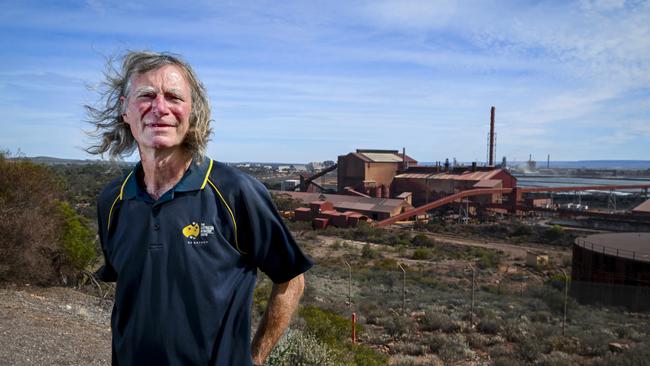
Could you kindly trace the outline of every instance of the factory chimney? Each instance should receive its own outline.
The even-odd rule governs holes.
[[[494,135],[495,113],[495,108],[493,105],[491,108],[490,126],[489,141],[489,159],[488,166],[493,167],[494,165]]]

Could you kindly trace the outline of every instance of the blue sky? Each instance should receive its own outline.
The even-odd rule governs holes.
[[[224,161],[271,161],[300,162],[330,160],[357,148],[407,149],[407,153],[422,162],[456,158],[460,161],[485,161],[490,106],[496,106],[497,157],[524,161],[531,154],[540,161],[550,154],[552,160],[650,159],[650,3],[646,1],[543,1],[531,2],[378,0],[374,1],[226,1],[145,2],[91,0],[87,1],[0,1],[0,106],[4,115],[0,122],[0,150],[20,151],[28,156],[45,155],[67,158],[93,158],[80,149],[89,144],[83,105],[96,102],[98,96],[91,88],[101,80],[106,57],[122,54],[127,49],[177,52],[190,62],[206,85],[213,105],[214,133],[208,150],[211,157]]]

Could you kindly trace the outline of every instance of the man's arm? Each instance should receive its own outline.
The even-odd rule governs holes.
[[[287,282],[273,285],[272,292],[266,309],[260,323],[252,343],[252,356],[254,365],[262,365],[288,326],[304,290],[304,275],[300,274]]]

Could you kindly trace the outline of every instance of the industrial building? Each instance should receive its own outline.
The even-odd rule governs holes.
[[[650,309],[650,233],[609,233],[591,235],[584,238],[577,238],[573,246],[572,271],[572,294],[581,302],[633,307],[635,311]]]
[[[495,108],[491,107],[490,128],[488,136],[488,161],[484,166],[480,166],[475,162],[467,166],[458,166],[447,161],[443,164],[438,163],[434,166],[421,166],[402,149],[401,153],[397,150],[360,149],[338,157],[337,163],[311,176],[300,175],[300,184],[294,189],[304,192],[334,193],[323,181],[316,181],[330,172],[336,169],[336,194],[365,198],[409,200],[407,204],[415,209],[403,211],[395,210],[376,212],[367,211],[368,216],[376,220],[380,217],[390,216],[375,225],[381,227],[393,224],[450,204],[458,205],[459,211],[466,215],[470,212],[480,214],[490,210],[504,214],[522,215],[537,211],[568,211],[553,205],[552,198],[544,197],[524,197],[524,194],[562,192],[574,192],[592,190],[620,190],[643,189],[647,193],[650,184],[535,187],[518,187],[516,178],[507,170],[496,165],[494,159],[496,153]],[[648,202],[632,210],[632,214],[642,216],[650,210]],[[599,215],[605,217],[612,214],[601,212],[586,212],[590,215]],[[354,208],[348,207],[344,209],[358,210]]]
[[[412,168],[401,174],[395,176],[393,183],[393,192],[412,192],[413,203],[418,206],[461,191],[480,188],[488,188],[495,189],[516,187],[516,178],[504,169],[492,169],[478,168],[474,165],[470,167],[463,167],[439,173],[441,167]],[[471,199],[479,203],[502,203],[502,196],[499,192],[494,194],[474,197]]]
[[[471,166],[450,168],[448,164],[435,166],[418,166],[417,161],[407,155],[396,150],[360,150],[338,157],[338,194],[355,194],[361,196],[383,198],[396,197],[404,193],[412,193],[412,203],[417,206],[460,191],[479,188],[514,188],[517,180],[507,170],[490,167],[478,167],[475,163]],[[484,196],[472,198],[475,202],[486,203],[501,203],[502,198],[500,193],[496,193],[491,196]]]
[[[406,155],[404,152],[400,154],[397,150],[371,150],[357,149],[356,152],[352,152],[338,157],[337,170],[338,177],[337,190],[339,194],[343,194],[359,192],[367,196],[387,198],[391,197],[391,186],[394,178],[399,172],[403,172],[411,166],[416,166],[418,162]]]
[[[650,198],[639,205],[633,208],[631,211],[636,214],[650,216]]]
[[[353,211],[364,215],[374,220],[382,220],[405,212],[414,208],[408,201],[408,196],[397,199],[383,198],[365,197],[348,195],[328,194],[305,192],[295,192],[271,191],[275,194],[292,198],[300,201],[307,206],[317,201],[325,201],[331,203],[333,209],[339,212]]]

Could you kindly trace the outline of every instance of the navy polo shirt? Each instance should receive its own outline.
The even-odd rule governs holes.
[[[138,182],[143,172],[140,164],[127,176],[111,183],[101,192],[98,201],[99,235],[106,263],[97,273],[103,281],[117,281],[114,307],[111,320],[112,334],[113,365],[252,365],[250,345],[250,314],[257,269],[261,269],[276,283],[283,283],[308,270],[314,263],[303,254],[278,214],[266,188],[254,178],[224,164],[205,159],[201,164],[193,162],[177,185],[157,200],[153,200]]]

